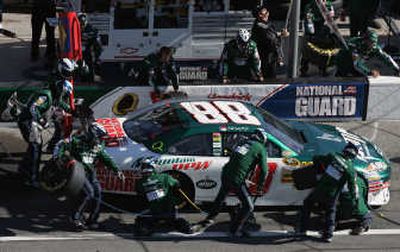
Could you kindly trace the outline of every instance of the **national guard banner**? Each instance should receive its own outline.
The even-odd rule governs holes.
[[[319,120],[342,119],[365,119],[366,115],[368,83],[359,81],[361,82],[329,83],[321,83],[317,84],[301,83],[282,85],[259,101],[257,105],[265,109],[280,118],[291,119],[308,119]]]

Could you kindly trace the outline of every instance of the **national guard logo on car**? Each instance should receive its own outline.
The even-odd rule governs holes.
[[[201,189],[211,189],[216,187],[217,186],[217,182],[214,181],[209,179],[202,179],[204,180],[200,180],[196,182],[196,187],[197,187]]]
[[[133,93],[125,93],[124,95],[119,97],[114,103],[112,109],[113,113],[118,116],[122,116],[127,114],[128,112],[132,112],[136,110],[138,105],[139,99],[137,94]]]

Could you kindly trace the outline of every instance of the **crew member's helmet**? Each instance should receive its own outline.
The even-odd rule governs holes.
[[[364,34],[364,36],[363,34],[365,40],[366,40],[372,44],[377,44],[378,42],[378,37],[377,33],[371,30],[367,30]]]
[[[139,168],[143,176],[148,176],[152,174],[156,171],[157,165],[156,163],[157,159],[158,158],[152,157],[145,157],[140,160]]]
[[[78,14],[78,18],[81,25],[81,26],[85,27],[87,25],[88,21],[87,15],[86,14],[81,12],[81,13]]]
[[[268,138],[268,134],[267,133],[264,129],[260,128],[257,128],[253,134],[251,135],[251,139],[258,141],[263,144],[266,144]]]
[[[236,38],[237,42],[237,43],[240,49],[242,49],[246,47],[250,39],[250,32],[246,29],[242,28],[240,29],[239,30]]]
[[[107,133],[107,132],[103,126],[95,122],[89,126],[88,133],[89,140],[96,140],[100,139],[108,134]]]
[[[77,66],[75,62],[74,61],[67,58],[63,58],[59,60],[57,68],[61,76],[65,78],[69,78],[72,77],[73,73],[75,70]]]
[[[356,157],[358,153],[358,149],[353,143],[349,142],[344,148],[342,152],[345,157],[349,159],[354,159]]]
[[[65,81],[62,81],[62,92],[69,95],[70,94],[73,92],[73,86],[71,82],[67,80],[63,80]]]

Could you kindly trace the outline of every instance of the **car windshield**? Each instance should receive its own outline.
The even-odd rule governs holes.
[[[184,122],[180,120],[176,109],[170,106],[162,106],[154,109],[148,110],[136,117],[124,122],[123,126],[125,131],[130,138],[137,142],[142,142],[155,139],[156,137],[165,132],[180,127],[182,127]]]
[[[304,142],[303,138],[300,132],[293,128],[289,125],[283,121],[277,118],[263,109],[256,107],[256,110],[260,113],[263,118],[265,123],[265,127],[268,132],[278,139],[287,146],[299,154],[303,150],[303,146]]]

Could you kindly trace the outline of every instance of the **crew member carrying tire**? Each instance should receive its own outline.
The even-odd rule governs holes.
[[[101,161],[104,166],[112,170],[120,179],[124,180],[124,176],[122,172],[118,170],[118,167],[104,149],[104,146],[100,139],[108,134],[102,126],[97,123],[92,123],[89,128],[88,132],[84,132],[83,134],[71,137],[70,139],[62,140],[57,144],[53,154],[53,159],[61,165],[72,158],[83,164],[86,174],[82,190],[85,198],[76,205],[78,205],[71,218],[71,221],[75,228],[81,229],[87,226],[90,228],[95,229],[99,227],[97,221],[99,216],[101,199],[101,187],[98,179],[97,181],[95,164],[97,160]],[[85,219],[83,215],[84,211],[89,207],[89,217]],[[67,151],[69,155],[68,158]]]

